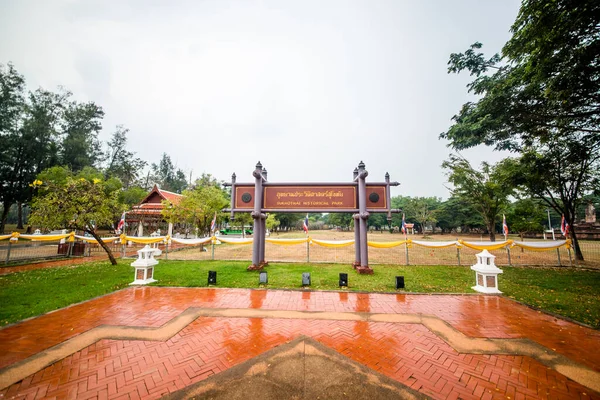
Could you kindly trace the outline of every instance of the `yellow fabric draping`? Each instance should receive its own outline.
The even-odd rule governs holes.
[[[81,236],[79,235],[75,235],[74,237],[81,240],[85,242],[97,244],[98,242],[97,240],[92,237]],[[120,240],[120,237],[105,237],[107,238],[102,238],[103,242],[108,243],[115,241]]]
[[[310,238],[289,239],[281,239],[265,238],[266,242],[279,245],[294,245],[308,242]]]
[[[406,243],[406,244],[410,244],[411,240],[409,238],[408,240],[404,240],[391,242],[373,242],[369,241],[367,242],[368,246],[376,248],[390,248],[402,245]]]
[[[429,248],[439,248],[456,247],[460,247],[460,245],[455,241],[440,242],[436,242],[418,241],[409,239],[412,243],[413,244],[424,247]]]
[[[545,242],[514,242],[513,245],[531,251],[538,251],[536,252],[546,251],[550,250],[557,249],[564,246],[568,249],[572,248],[571,247],[571,243],[570,239],[568,240],[557,241]]]
[[[137,237],[125,236],[125,241],[130,241],[134,243],[146,244],[150,244],[160,242],[164,242],[166,238],[165,236],[151,237]]]
[[[328,247],[332,248],[349,246],[354,244],[354,240],[336,241],[321,240],[313,239],[311,237],[310,242],[312,244],[316,244],[324,247]]]
[[[13,235],[16,233],[17,235],[12,237],[23,239],[39,241],[54,241],[70,237],[72,233],[53,235],[39,235],[27,234],[29,235],[21,234],[20,235],[16,232],[14,232]]]
[[[458,243],[472,249],[479,250],[495,250],[503,248],[503,247],[512,246],[514,240],[508,240],[500,242],[468,242],[458,239]]]
[[[499,242],[470,242],[462,240],[443,242],[416,241],[411,239],[391,242],[367,242],[368,246],[376,248],[391,248],[405,244],[410,248],[413,244],[424,247],[431,248],[459,247],[463,246],[477,250],[496,250],[506,247],[519,247],[529,251],[547,251],[563,247],[570,249],[572,244],[570,239],[550,242],[518,242],[511,240]],[[102,238],[104,242],[113,242],[119,240],[124,244],[130,241],[135,243],[148,244],[169,241],[186,245],[193,245],[219,242],[230,244],[246,245],[253,243],[253,239],[214,237],[216,236],[198,239],[178,239],[170,236],[150,237],[138,237],[122,234],[118,237]],[[24,239],[36,241],[55,241],[63,239],[72,242],[76,239],[91,243],[98,243],[94,238],[76,235],[72,232],[66,234],[50,235],[43,235],[21,234],[17,231],[10,234],[0,236],[0,241],[8,239],[13,240]],[[307,237],[308,238],[285,239],[265,238],[266,242],[279,245],[295,245],[309,242],[320,246],[334,248],[350,246],[354,244],[354,240],[342,240],[338,241],[326,240],[320,240]]]
[[[217,239],[220,241],[224,243],[231,244],[251,244],[253,243],[253,239],[246,239],[228,238],[224,238],[221,236]]]

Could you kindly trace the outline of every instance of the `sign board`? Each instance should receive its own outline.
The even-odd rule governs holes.
[[[273,185],[265,184],[263,188],[263,199],[262,210],[275,212],[279,210],[306,212],[330,212],[334,211],[343,212],[354,212],[358,210],[358,204],[357,185],[324,184],[304,185]],[[374,211],[379,210],[384,211],[388,209],[387,198],[387,188],[385,184],[366,184],[367,209]],[[246,210],[250,211],[254,209],[254,184],[236,184],[234,188],[233,203],[234,210]]]
[[[242,185],[234,185],[235,192],[233,196],[234,201],[233,204],[235,209],[246,209],[249,211],[253,210],[254,206],[254,201],[255,189],[254,184],[246,184]]]

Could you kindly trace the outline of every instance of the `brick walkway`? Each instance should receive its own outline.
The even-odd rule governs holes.
[[[303,335],[310,337],[348,357],[433,398],[511,398],[600,398],[600,394],[590,388],[600,373],[600,332],[537,312],[499,296],[406,295],[264,290],[137,287],[131,288],[61,310],[0,330],[0,375],[8,375],[15,366],[21,366],[55,350],[63,351],[101,324],[167,329],[164,324],[196,309],[200,316],[186,322],[166,339],[156,340],[148,328],[139,329],[140,336],[148,335],[148,340],[129,340],[126,334],[116,334],[80,348],[50,366],[37,368],[22,380],[0,390],[0,398],[156,398],[202,380]],[[471,338],[490,338],[507,339],[506,343],[527,338],[548,350],[538,358],[504,350],[485,354],[478,350],[458,352],[453,329]],[[411,322],[409,317],[430,316],[429,324]],[[568,359],[574,364],[565,366],[550,359],[554,353],[556,360]],[[398,317],[406,317],[408,322],[388,322]],[[259,314],[247,317],[253,309]],[[569,379],[559,371],[576,378]],[[581,374],[573,373],[578,367]]]

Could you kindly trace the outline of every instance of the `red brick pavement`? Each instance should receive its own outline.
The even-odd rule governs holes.
[[[0,396],[31,398],[55,397],[62,398],[153,398],[196,382],[255,356],[273,347],[303,335],[310,336],[345,355],[411,387],[436,398],[600,398],[597,394],[528,357],[459,354],[422,325],[354,321],[294,320],[245,318],[200,318],[166,342],[103,340],[1,391]],[[290,310],[391,313],[420,313],[438,316],[469,336],[506,338],[527,337],[597,371],[600,370],[599,332],[536,312],[502,297],[362,294],[347,293],[141,287],[128,289],[8,327],[0,330],[0,365],[4,367],[39,352],[100,324],[143,326],[160,326],[189,307],[232,308],[259,308],[269,310]]]

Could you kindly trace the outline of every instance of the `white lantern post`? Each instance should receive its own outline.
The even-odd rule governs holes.
[[[472,287],[475,291],[490,294],[499,294],[503,293],[498,290],[498,275],[504,272],[495,265],[495,259],[496,257],[484,249],[481,253],[477,254],[476,253],[477,263],[470,268],[476,272],[476,286]]]
[[[154,270],[154,266],[158,264],[158,260],[154,259],[154,255],[155,249],[151,248],[150,246],[146,245],[145,247],[137,251],[139,257],[130,265],[135,267],[135,280],[129,285],[143,285],[157,281],[153,277]]]

